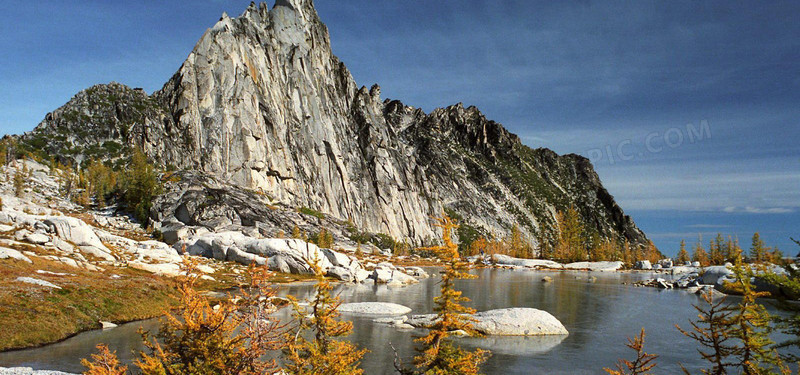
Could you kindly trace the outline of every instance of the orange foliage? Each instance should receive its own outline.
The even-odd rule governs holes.
[[[168,313],[163,320],[157,337],[163,344],[153,339],[146,333],[141,333],[150,354],[142,353],[136,364],[144,374],[170,375],[175,374],[266,374],[279,372],[275,361],[265,361],[261,359],[267,351],[277,349],[281,346],[277,340],[281,327],[278,322],[268,315],[275,309],[268,300],[275,293],[266,285],[267,270],[250,266],[251,288],[238,298],[229,298],[212,307],[209,299],[198,292],[195,287],[198,278],[196,270],[197,261],[188,259],[184,263],[185,276],[180,279],[181,300],[183,309],[178,316]]]
[[[96,347],[98,351],[98,354],[91,354],[91,361],[82,358],[81,364],[88,369],[82,373],[85,375],[123,375],[127,374],[127,367],[120,364],[115,352],[110,351],[106,345],[102,344],[98,344]]]
[[[650,374],[650,370],[657,365],[654,361],[658,356],[644,352],[644,345],[645,331],[643,327],[641,333],[633,339],[628,338],[628,344],[625,345],[637,352],[637,356],[634,361],[630,361],[622,359],[619,360],[616,366],[616,371],[605,367],[604,370],[611,375],[641,375]]]
[[[284,349],[285,370],[290,374],[301,375],[362,375],[364,371],[358,368],[361,359],[368,350],[364,349],[359,350],[350,342],[338,340],[334,338],[349,335],[352,329],[352,322],[336,320],[339,315],[337,310],[340,303],[339,298],[331,296],[332,286],[325,278],[318,259],[312,259],[309,263],[317,277],[316,295],[311,304],[311,312],[300,306],[296,298],[290,297],[297,325],[293,335],[290,331],[286,336],[286,345]],[[303,333],[313,333],[313,339],[305,339]]]
[[[466,315],[476,311],[460,304],[470,300],[462,296],[462,292],[455,290],[453,282],[457,279],[473,278],[474,276],[467,273],[468,265],[460,259],[457,245],[453,243],[451,237],[454,229],[458,228],[451,218],[444,214],[442,218],[436,218],[435,226],[442,228],[443,234],[443,245],[424,248],[419,250],[434,252],[446,266],[442,272],[441,295],[434,299],[437,317],[428,334],[418,340],[423,346],[417,350],[421,353],[413,359],[418,371],[404,369],[399,365],[395,367],[403,374],[478,374],[480,365],[484,362],[489,355],[488,351],[478,349],[470,353],[450,343],[447,339],[451,331],[462,330],[472,335],[478,335],[471,326],[473,320]]]

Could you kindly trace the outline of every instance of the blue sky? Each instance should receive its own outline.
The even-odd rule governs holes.
[[[736,235],[746,244],[754,231],[761,231],[767,241],[793,254],[799,250],[787,237],[800,237],[800,26],[800,2],[633,2],[589,1],[567,2],[499,1],[316,1],[317,10],[330,31],[334,53],[347,64],[359,85],[381,84],[383,95],[427,110],[460,102],[479,107],[488,117],[505,125],[531,147],[549,147],[560,153],[576,153],[592,158],[601,179],[623,208],[666,254],[674,253],[681,237],[692,242],[702,233],[705,240],[716,233]],[[51,110],[65,103],[75,93],[93,84],[115,81],[154,92],[175,72],[206,28],[214,24],[224,10],[232,16],[240,14],[250,1],[21,1],[1,0],[0,11],[5,17],[0,29],[0,134],[29,131]]]

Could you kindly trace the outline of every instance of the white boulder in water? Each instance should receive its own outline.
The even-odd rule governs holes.
[[[411,309],[405,306],[393,303],[381,302],[359,302],[357,303],[349,303],[341,304],[338,309],[339,312],[344,313],[364,315],[403,315],[411,312]]]
[[[568,331],[559,320],[549,313],[545,311],[532,308],[504,308],[480,312],[472,315],[477,321],[473,323],[474,329],[486,335],[525,336],[548,335],[567,335]]]
[[[564,335],[570,334],[560,321],[548,312],[533,308],[504,308],[480,312],[470,316],[475,320],[472,324],[475,330],[485,335],[512,336]],[[424,315],[414,315],[406,322],[416,327],[428,327],[432,325],[437,317],[434,313]]]

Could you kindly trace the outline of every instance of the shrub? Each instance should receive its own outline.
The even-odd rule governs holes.
[[[182,310],[179,317],[170,313],[163,319],[154,340],[148,333],[142,332],[143,339],[151,354],[141,353],[141,359],[135,363],[145,375],[212,374],[227,375],[277,373],[278,369],[275,361],[265,361],[261,358],[269,351],[281,347],[277,339],[280,335],[281,326],[269,315],[273,310],[268,298],[275,295],[266,283],[268,272],[263,268],[250,267],[251,289],[245,290],[240,299],[230,298],[223,300],[216,306],[212,307],[209,299],[198,292],[194,286],[198,280],[197,260],[186,260],[184,264],[185,276],[181,277],[180,286]]]
[[[250,267],[249,273],[251,281],[249,289],[243,289],[239,298],[227,298],[212,308],[210,300],[195,289],[195,285],[198,280],[197,261],[186,259],[183,268],[185,276],[180,277],[181,309],[179,315],[168,312],[161,322],[159,333],[153,338],[148,333],[140,331],[149,353],[139,352],[140,358],[134,364],[145,375],[177,375],[181,374],[236,375],[274,374],[279,372],[276,361],[262,359],[268,351],[280,348],[279,339],[283,326],[270,316],[275,307],[269,302],[274,293],[267,283],[268,273],[265,268]],[[107,347],[100,345],[100,354],[92,355],[92,361],[81,361],[89,370],[84,374],[95,375],[121,375],[126,373],[126,368],[119,365],[115,353],[108,351]]]
[[[325,218],[325,214],[307,207],[301,207],[299,210],[300,213],[316,217],[321,220]]]

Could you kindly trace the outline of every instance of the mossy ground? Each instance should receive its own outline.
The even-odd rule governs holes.
[[[133,269],[110,267],[104,272],[91,271],[74,268],[58,262],[31,256],[33,263],[6,259],[0,261],[0,350],[30,347],[61,340],[79,332],[100,327],[100,321],[123,322],[159,316],[176,304],[177,291],[173,280]],[[25,276],[48,281],[61,287],[57,289],[18,282],[15,278]],[[36,271],[40,270],[67,275],[41,274]]]
[[[60,262],[31,256],[32,263],[10,259],[0,260],[0,351],[38,346],[59,341],[83,331],[100,328],[100,320],[118,323],[157,317],[178,306],[178,293],[174,279],[127,267],[106,266],[103,272],[85,270],[72,267]],[[210,291],[224,291],[247,285],[246,266],[230,263],[216,263],[217,272],[210,275],[216,280],[202,281],[198,289]],[[314,276],[275,273],[268,280],[274,284],[308,281]],[[19,277],[32,277],[50,282],[63,288],[56,289],[15,281]],[[9,246],[21,251],[32,251],[40,255],[47,255],[47,250],[40,247],[28,245]],[[49,272],[39,274],[39,270]]]

